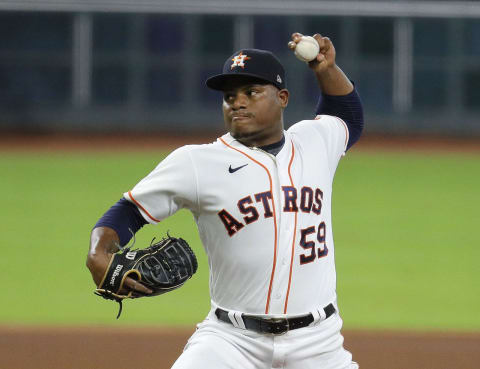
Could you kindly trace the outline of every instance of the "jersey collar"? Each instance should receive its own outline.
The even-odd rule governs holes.
[[[216,140],[219,142],[220,138],[228,144],[243,151],[248,150],[252,150],[253,148],[248,147],[243,144],[237,140],[228,132]],[[278,154],[277,153],[277,157],[280,153],[284,152],[287,146],[290,145],[290,136],[287,131],[284,130],[283,135],[284,133],[284,140],[285,140],[282,148]],[[290,150],[289,148],[288,151]]]

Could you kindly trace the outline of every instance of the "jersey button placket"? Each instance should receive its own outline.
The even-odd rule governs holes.
[[[272,305],[272,311],[279,313],[283,313],[284,307],[284,299],[288,284],[290,259],[293,227],[292,226],[292,213],[287,213],[283,212],[285,205],[285,201],[282,188],[282,185],[290,185],[290,180],[287,172],[284,173],[281,169],[284,165],[279,163],[277,158],[276,165],[278,162],[275,181],[277,184],[276,202],[278,211],[278,220],[279,226],[278,231],[277,260],[273,296],[275,301]]]
[[[287,292],[289,284],[291,255],[292,251],[292,245],[294,234],[295,212],[285,212],[283,211],[286,206],[286,197],[282,189],[281,196],[281,201],[282,221],[283,225],[280,230],[279,241],[280,239],[279,252],[281,270],[280,274],[282,275],[281,280],[282,280],[281,293],[282,298],[281,305],[282,314],[286,305]],[[284,186],[294,186],[291,180],[289,173],[285,166],[285,170],[279,173],[279,179]]]
[[[282,236],[282,210],[281,181],[277,159],[276,157],[266,153],[266,155],[273,161],[272,179],[274,183],[272,185],[272,194],[275,204],[275,210],[277,218],[277,232],[276,259],[275,273],[272,288],[272,297],[275,302],[272,301],[270,308],[270,312],[280,312],[280,308],[281,304],[279,300],[282,298],[280,282],[282,279],[282,265],[281,261],[283,257],[281,248],[282,246],[281,242]]]

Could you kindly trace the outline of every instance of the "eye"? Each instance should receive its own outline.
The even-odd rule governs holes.
[[[224,100],[225,102],[229,102],[233,101],[234,97],[234,95],[230,93],[226,93],[225,95],[224,93]]]
[[[254,96],[258,94],[258,91],[255,89],[250,89],[247,91],[247,95],[250,96]]]

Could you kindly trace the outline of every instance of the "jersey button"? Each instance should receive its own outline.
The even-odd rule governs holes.
[[[281,294],[279,293],[278,292],[275,296],[276,299],[280,299],[281,298]]]

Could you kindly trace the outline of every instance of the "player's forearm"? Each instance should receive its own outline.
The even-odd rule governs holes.
[[[339,96],[346,95],[353,91],[354,86],[342,70],[335,64],[334,65],[320,72],[315,72],[316,77],[320,88],[323,93],[327,95]]]
[[[97,227],[92,230],[90,242],[90,246],[89,255],[104,254],[109,254],[114,253],[118,251],[119,239],[117,232],[111,228],[107,227]]]
[[[94,280],[97,285],[99,284],[108,265],[112,254],[118,251],[119,238],[117,234],[113,229],[106,227],[98,227],[93,229],[91,235],[89,252],[88,252],[86,264],[91,273]]]

